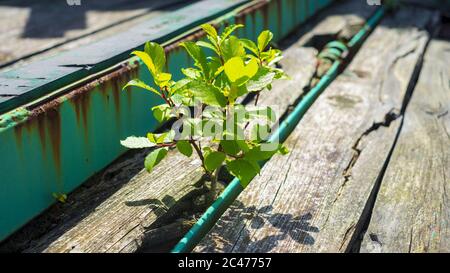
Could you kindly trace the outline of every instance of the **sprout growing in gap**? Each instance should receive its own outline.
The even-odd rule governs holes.
[[[260,162],[268,159],[276,153],[287,154],[287,149],[280,144],[266,142],[276,120],[273,108],[258,106],[258,100],[262,91],[271,90],[273,81],[287,77],[281,69],[275,67],[275,63],[282,59],[282,52],[269,46],[274,34],[267,30],[261,32],[256,42],[236,37],[233,32],[244,25],[230,25],[219,34],[213,26],[206,24],[201,26],[207,35],[204,41],[180,43],[194,61],[194,66],[181,69],[184,77],[176,82],[166,70],[166,58],[164,50],[159,44],[151,42],[146,43],[144,51],[135,51],[131,54],[138,56],[147,67],[154,81],[154,85],[150,85],[138,79],[133,79],[125,85],[124,89],[130,86],[138,87],[149,91],[160,97],[165,102],[152,108],[154,117],[162,124],[172,118],[176,120],[170,129],[160,134],[148,133],[147,137],[129,137],[120,143],[129,148],[155,147],[145,159],[145,167],[149,172],[167,156],[169,148],[176,148],[181,154],[190,157],[195,153],[201,161],[202,168],[211,182],[211,196],[215,197],[218,178],[221,167],[225,165],[228,172],[240,179],[244,188],[260,171]],[[245,107],[238,102],[251,93],[255,93],[255,103],[250,107]]]

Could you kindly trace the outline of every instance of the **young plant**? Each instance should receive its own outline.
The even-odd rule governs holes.
[[[276,119],[272,107],[257,107],[259,94],[265,90],[271,90],[273,81],[287,77],[283,71],[274,66],[282,57],[281,51],[269,47],[273,34],[267,30],[261,33],[256,42],[236,37],[233,32],[244,25],[233,25],[226,27],[220,35],[213,26],[206,24],[201,26],[206,33],[207,40],[201,41],[180,43],[194,61],[194,67],[180,69],[185,77],[175,82],[170,73],[164,71],[166,60],[164,49],[158,44],[151,42],[146,43],[144,51],[136,51],[132,53],[140,58],[147,67],[154,81],[154,87],[138,79],[131,80],[123,87],[135,86],[152,92],[161,98],[164,103],[152,108],[154,116],[161,124],[171,119],[176,119],[171,129],[161,134],[148,133],[147,137],[129,137],[120,143],[129,148],[155,147],[145,159],[145,167],[149,172],[167,156],[169,148],[175,148],[182,154],[190,158],[195,152],[201,161],[202,168],[211,181],[211,193],[215,196],[218,177],[221,168],[224,164],[230,173],[239,178],[244,188],[260,171],[260,162],[268,159],[276,153],[287,153],[286,148],[277,143],[265,143]],[[253,91],[256,96],[254,107],[245,107],[237,102]]]

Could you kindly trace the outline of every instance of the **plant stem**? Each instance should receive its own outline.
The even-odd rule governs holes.
[[[211,177],[211,185],[210,196],[210,200],[208,200],[212,203],[216,198],[217,192],[217,187],[218,179],[221,167],[220,165],[213,173],[213,174]]]
[[[204,157],[202,152],[200,148],[195,141],[191,138],[189,142],[191,143],[194,148],[194,149],[198,155],[202,163],[202,166],[205,171],[210,177],[212,176],[210,172],[206,169]]]
[[[259,91],[256,95],[255,101],[254,105],[257,106],[258,105],[258,101],[260,96],[260,92]]]

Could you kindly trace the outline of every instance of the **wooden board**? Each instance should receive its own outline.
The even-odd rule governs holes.
[[[392,147],[400,125],[400,110],[408,90],[409,82],[413,80],[429,37],[428,32],[424,30],[434,16],[432,12],[415,8],[405,8],[394,15],[389,15],[369,38],[346,71],[325,92],[311,108],[286,142],[290,152],[287,156],[275,156],[264,167],[259,177],[255,178],[227,211],[195,250],[197,252],[343,252],[352,247],[366,214],[365,208]]]
[[[77,192],[70,195],[68,204],[60,204],[26,227],[0,247],[0,251],[55,252],[133,252],[141,249],[146,243],[149,231],[181,205],[183,198],[198,190],[193,184],[201,178],[200,160],[189,159],[171,152],[165,160],[150,174],[141,169],[146,152],[140,152],[132,156],[127,156],[115,163]],[[317,49],[302,47],[316,33],[332,36],[346,27],[347,18],[353,22],[357,19],[361,22],[370,15],[373,9],[357,0],[349,0],[336,5],[280,44],[285,50],[285,57],[280,64],[293,80],[277,82],[270,93],[262,94],[259,105],[275,105],[279,116],[294,103],[303,91],[314,71]],[[329,23],[323,24],[324,18],[332,18],[325,20]]]
[[[81,1],[81,6],[70,6],[64,1],[51,1],[9,0],[0,2],[0,46],[0,67],[4,66],[9,63],[24,59],[21,64],[31,61],[30,57],[37,55],[41,58],[54,54],[64,49],[74,48],[131,28],[138,23],[171,11],[175,7],[179,8],[181,0],[167,0],[147,1],[137,0],[127,1],[123,0],[103,1]]]
[[[368,229],[364,237],[362,248],[362,252],[450,252],[450,129],[450,45],[448,41],[432,40],[425,57],[424,65],[410,103],[405,113],[404,121],[398,141],[382,181]]]

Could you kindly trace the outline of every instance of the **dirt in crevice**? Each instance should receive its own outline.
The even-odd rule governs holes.
[[[423,65],[424,57],[431,38],[430,38],[427,43],[423,52],[417,62],[409,83],[403,100],[401,109],[399,113],[395,113],[395,109],[391,109],[385,116],[384,122],[374,123],[369,129],[365,131],[352,148],[358,153],[350,162],[347,172],[351,171],[351,167],[354,166],[362,150],[358,149],[358,145],[363,137],[380,128],[381,127],[388,127],[394,120],[401,119],[400,124],[397,130],[395,138],[384,163],[376,180],[373,188],[366,203],[362,213],[355,228],[355,231],[346,249],[346,252],[353,253],[359,253],[361,248],[361,244],[369,226],[377,197],[388,166],[402,130],[404,120],[403,118],[419,78]],[[373,239],[377,238],[377,234],[369,234],[370,238]]]

